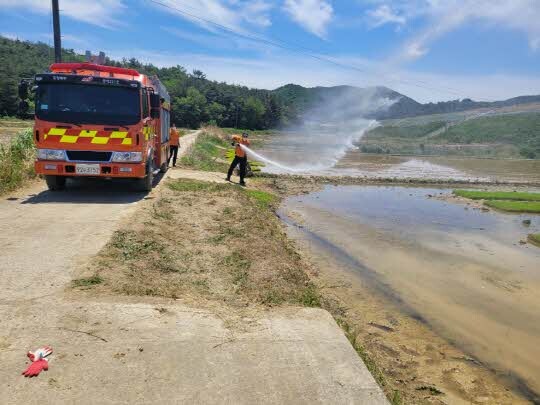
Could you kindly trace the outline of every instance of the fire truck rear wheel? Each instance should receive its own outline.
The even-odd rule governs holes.
[[[47,186],[50,191],[60,191],[64,189],[65,187],[66,181],[66,177],[62,176],[60,176],[46,175],[45,178]]]
[[[160,168],[160,172],[162,173],[166,173],[167,172],[169,167],[168,166],[168,162],[166,162],[162,164]]]

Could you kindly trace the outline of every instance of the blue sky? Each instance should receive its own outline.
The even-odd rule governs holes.
[[[540,0],[213,0],[60,0],[63,46],[81,51],[88,49],[96,53],[102,49],[113,58],[132,57],[161,66],[182,65],[189,70],[201,69],[212,79],[268,89],[292,82],[307,86],[346,84],[360,86],[385,85],[421,101],[434,101],[468,97],[481,100],[501,99],[524,94],[540,94]],[[52,44],[50,0],[0,0],[0,35]],[[242,35],[280,43],[296,52],[232,34],[207,21],[224,26]]]

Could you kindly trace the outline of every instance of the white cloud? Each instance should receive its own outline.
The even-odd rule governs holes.
[[[325,0],[285,0],[283,7],[286,12],[291,18],[305,29],[321,38],[326,38],[328,25],[332,21],[334,14],[333,7]]]
[[[396,13],[388,4],[383,4],[376,8],[377,9],[369,10],[367,13],[370,18],[371,24],[374,27],[376,27],[387,24],[392,23],[399,25],[404,25],[408,19],[403,15]]]
[[[425,20],[426,26],[403,47],[403,51],[395,59],[400,62],[418,58],[427,53],[429,46],[442,36],[454,30],[467,23],[475,22],[486,24],[490,27],[500,27],[522,32],[527,35],[530,47],[534,50],[540,49],[540,0],[415,0],[411,1],[397,0],[376,0],[377,7],[369,10],[366,13],[372,25],[394,24],[403,25],[417,19]]]
[[[123,4],[123,0],[63,0],[60,7],[62,17],[66,16],[74,19],[80,21],[106,28],[114,29],[123,24],[120,19],[120,15],[127,7]],[[33,12],[41,14],[51,14],[51,5],[50,1],[42,0],[0,0],[0,8],[7,9],[22,9],[26,12]]]
[[[240,0],[161,0],[159,1],[167,7],[160,6],[156,4],[160,9],[171,13],[211,31],[215,32],[219,30],[215,25],[202,20],[211,21],[238,32],[245,33],[250,31],[244,28],[245,24],[258,27],[267,27],[271,25],[270,12],[272,5],[265,0],[252,0],[254,1]]]
[[[406,45],[404,49],[404,53],[407,57],[411,59],[415,59],[420,57],[426,54],[429,51],[421,46],[424,45],[420,42],[415,42],[413,41]]]

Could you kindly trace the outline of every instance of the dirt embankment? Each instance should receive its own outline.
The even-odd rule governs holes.
[[[309,277],[310,267],[296,252],[270,207],[277,200],[273,195],[261,190],[246,190],[231,184],[219,184],[190,179],[169,179],[153,199],[145,204],[134,218],[117,231],[95,262],[75,284],[82,285],[94,284],[93,293],[116,293],[141,296],[157,296],[183,300],[198,307],[224,307],[241,308],[251,305],[265,307],[284,304],[319,306],[318,292]]]

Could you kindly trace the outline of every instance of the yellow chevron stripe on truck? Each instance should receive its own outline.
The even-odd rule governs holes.
[[[128,135],[128,131],[112,131],[110,132],[94,130],[82,130],[78,132],[60,128],[51,128],[44,136],[44,140],[52,141],[51,137],[56,139],[57,142],[69,144],[82,143],[89,143],[81,140],[91,138],[90,143],[93,144],[105,145],[110,143],[112,144],[128,146],[132,144],[132,139]],[[148,127],[145,136],[148,138],[150,132]]]

